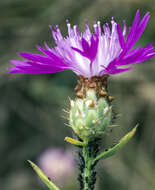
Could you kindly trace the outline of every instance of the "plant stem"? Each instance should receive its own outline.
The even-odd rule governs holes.
[[[99,150],[98,142],[96,141],[100,140],[96,138],[96,139],[91,140],[86,146],[82,147],[82,151],[80,152],[79,153],[79,163],[80,173],[78,178],[80,183],[80,190],[93,190],[95,185],[96,179],[96,174],[95,167],[97,163],[97,161],[94,161]]]

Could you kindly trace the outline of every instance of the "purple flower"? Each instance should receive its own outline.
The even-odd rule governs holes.
[[[75,173],[75,162],[71,150],[65,150],[61,148],[50,148],[48,149],[40,155],[38,162],[39,162],[39,167],[44,171],[46,175],[59,184],[64,184],[69,179],[73,180]]]
[[[131,65],[139,63],[147,60],[155,55],[155,50],[151,42],[143,48],[139,46],[132,48],[136,43],[142,34],[148,22],[150,16],[147,12],[140,22],[140,14],[139,10],[138,10],[134,19],[133,23],[129,29],[128,35],[126,35],[127,28],[125,22],[122,30],[119,24],[115,22],[113,18],[111,22],[112,28],[111,30],[108,24],[103,25],[103,33],[101,30],[100,22],[94,23],[94,33],[91,33],[87,21],[85,24],[85,29],[83,33],[78,33],[78,28],[75,24],[72,28],[70,23],[67,21],[68,32],[68,36],[63,37],[58,26],[57,25],[54,29],[50,26],[51,31],[56,44],[55,48],[50,48],[45,42],[45,47],[44,49],[39,46],[35,47],[43,54],[25,53],[17,53],[21,56],[25,58],[25,60],[11,60],[11,63],[15,65],[14,67],[9,67],[11,73],[29,73],[33,74],[48,73],[53,73],[60,72],[66,70],[71,70],[77,74],[89,78],[93,76],[101,76],[105,74],[111,75],[120,73],[125,72],[132,69]]]

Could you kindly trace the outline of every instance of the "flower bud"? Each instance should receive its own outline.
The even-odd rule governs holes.
[[[105,132],[107,128],[110,124],[112,119],[112,112],[110,104],[107,93],[106,84],[107,75],[103,77],[94,77],[90,79],[81,77],[80,80],[80,87],[78,84],[78,88],[77,97],[74,102],[73,100],[70,101],[71,105],[70,113],[69,118],[70,125],[73,129],[76,135],[82,139],[82,140],[87,141],[91,138],[97,137],[101,135]]]

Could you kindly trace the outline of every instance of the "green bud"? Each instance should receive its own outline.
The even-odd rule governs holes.
[[[103,134],[106,130],[110,124],[112,119],[112,110],[110,105],[109,104],[107,96],[105,97],[99,96],[97,91],[96,88],[87,88],[85,92],[85,96],[81,98],[76,97],[75,101],[71,100],[70,103],[71,103],[71,107],[69,117],[70,126],[72,127],[76,135],[80,137],[82,140],[87,141],[91,138],[97,137]]]

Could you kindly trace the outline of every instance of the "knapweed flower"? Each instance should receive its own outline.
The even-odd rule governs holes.
[[[50,148],[48,149],[40,155],[38,162],[39,162],[39,166],[45,173],[49,178],[54,181],[61,185],[65,183],[70,179],[73,179],[75,172],[75,162],[71,151],[69,150],[65,150],[61,148]]]
[[[53,73],[60,72],[66,70],[71,70],[78,75],[90,78],[94,76],[98,76],[99,77],[105,74],[111,75],[121,73],[132,69],[131,65],[139,63],[147,60],[155,55],[155,50],[151,42],[143,48],[139,46],[135,47],[134,46],[142,34],[145,29],[148,22],[150,16],[147,12],[140,22],[140,14],[139,10],[138,10],[134,19],[133,23],[129,29],[128,36],[127,33],[127,28],[125,23],[122,31],[119,23],[115,22],[113,18],[111,22],[112,28],[107,24],[103,25],[103,33],[101,28],[100,22],[94,23],[94,30],[93,34],[90,30],[87,21],[85,24],[85,29],[83,33],[79,33],[78,28],[75,24],[72,28],[70,23],[67,21],[68,32],[68,36],[63,37],[58,26],[57,25],[54,29],[50,26],[51,31],[56,44],[55,48],[50,48],[45,42],[45,49],[44,49],[37,45],[36,48],[43,54],[25,53],[17,53],[21,56],[26,60],[11,60],[11,63],[15,65],[15,67],[9,67],[11,73],[29,73],[34,74],[49,73]]]

